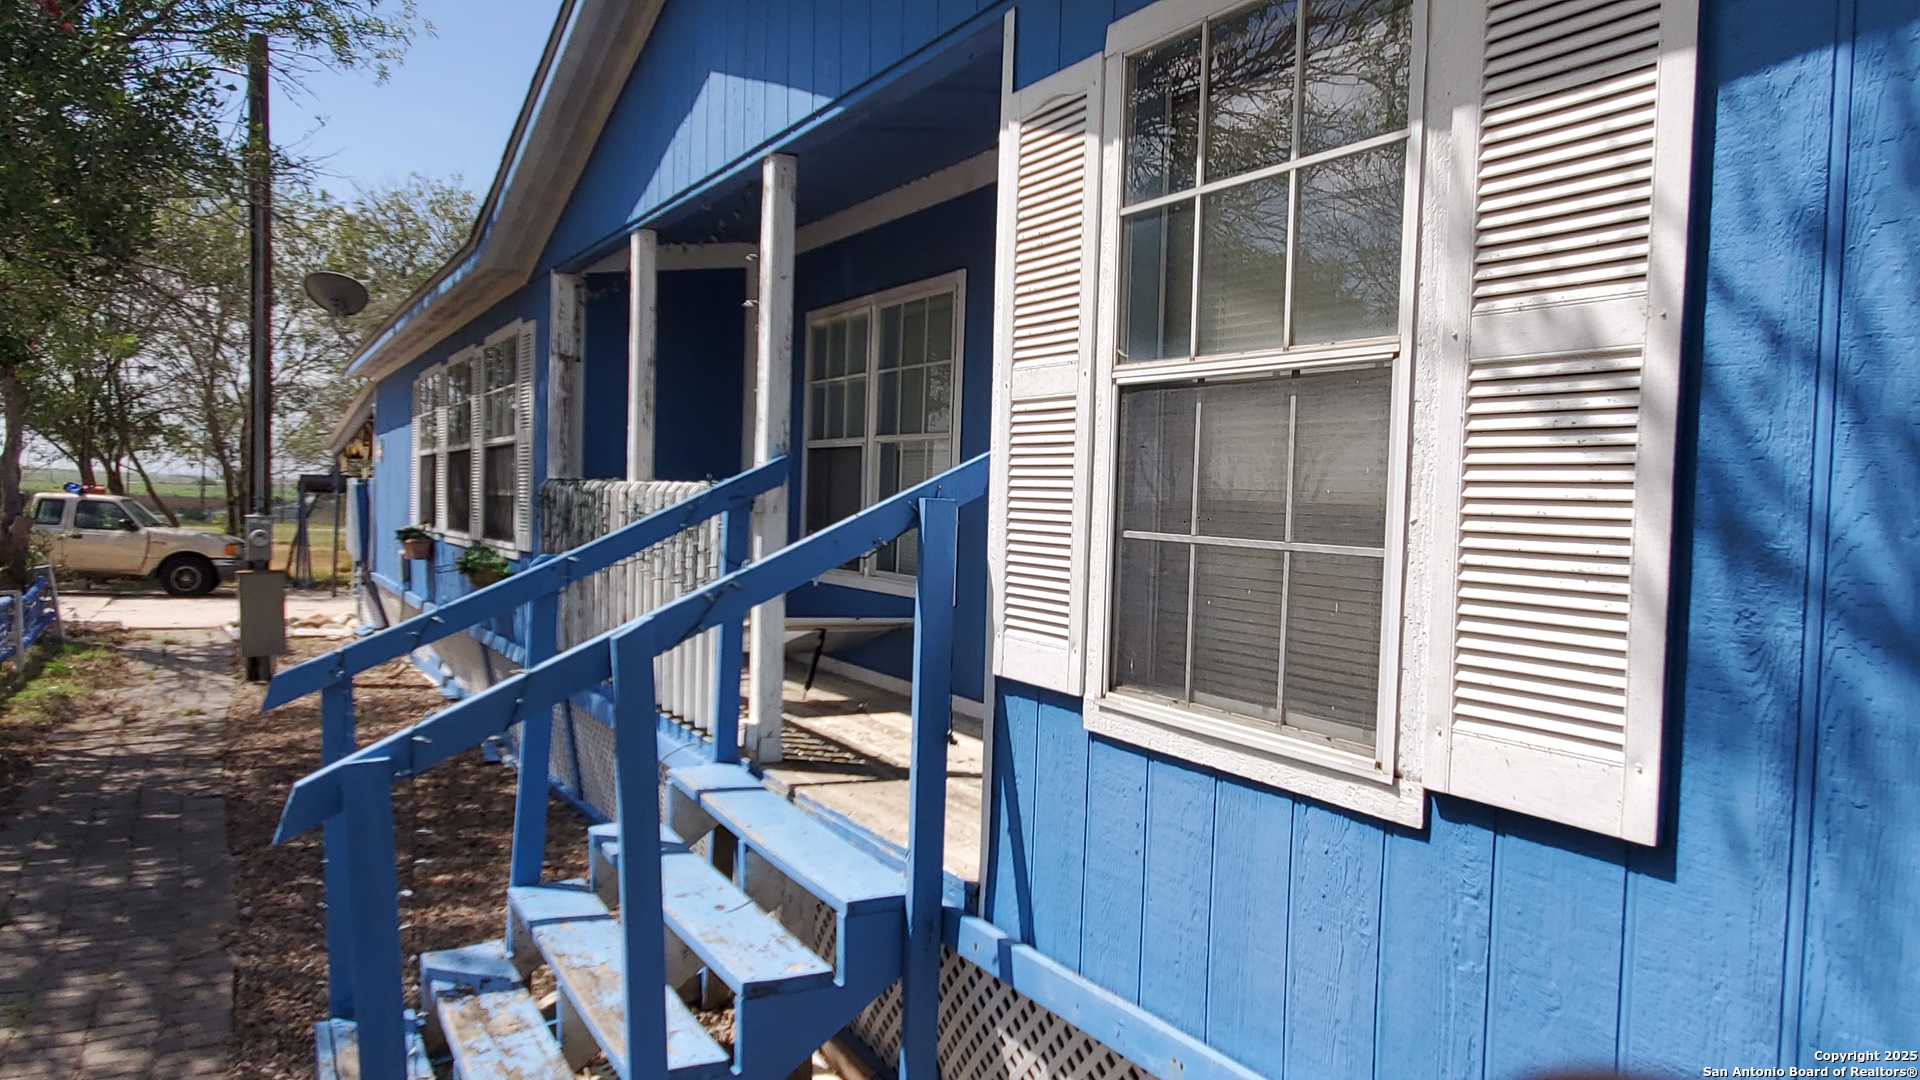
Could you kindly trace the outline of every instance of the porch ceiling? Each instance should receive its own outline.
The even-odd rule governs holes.
[[[784,150],[798,156],[797,216],[802,226],[994,148],[999,125],[1002,37],[997,23],[919,65],[914,71],[868,97],[838,110]],[[756,171],[722,183],[679,215],[657,226],[663,243],[701,244],[757,241],[759,188]]]

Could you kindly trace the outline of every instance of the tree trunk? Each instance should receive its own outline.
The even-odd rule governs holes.
[[[179,519],[159,494],[148,474],[135,454],[129,452],[128,456],[129,460],[137,472],[150,498],[173,527],[180,527]]]
[[[97,483],[90,452],[83,450],[72,455],[80,474],[80,483],[87,486],[93,486]]]
[[[0,370],[0,422],[4,422],[4,435],[0,439],[0,584],[9,589],[24,589],[28,583],[31,535],[31,526],[24,514],[24,498],[21,486],[21,458],[24,442],[24,419],[26,411],[26,397],[16,367],[9,366]]]

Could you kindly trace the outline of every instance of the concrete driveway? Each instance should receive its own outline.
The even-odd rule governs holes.
[[[205,597],[172,597],[159,590],[121,591],[98,590],[90,592],[76,588],[59,595],[62,617],[73,622],[113,625],[130,630],[220,630],[238,626],[237,595],[225,588]],[[353,599],[348,591],[331,598],[325,591],[305,592],[288,592],[285,603],[289,637],[351,637],[354,617]]]

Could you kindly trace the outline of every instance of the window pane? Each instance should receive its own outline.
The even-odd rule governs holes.
[[[447,442],[449,446],[462,446],[470,441],[472,430],[472,365],[461,364],[448,370],[446,388]]]
[[[1257,5],[1213,25],[1210,33],[1209,94],[1206,175],[1211,181],[1290,160],[1293,143],[1294,90],[1297,78],[1295,0]]]
[[[924,403],[925,367],[909,367],[899,373],[900,384],[899,433],[904,434],[918,434],[924,432]]]
[[[865,376],[848,380],[846,384],[846,428],[845,435],[849,437],[863,437],[866,433],[866,381]]]
[[[472,529],[472,459],[470,450],[460,450],[447,452],[447,503],[448,519],[445,523],[445,528],[462,533],[470,533]]]
[[[485,449],[483,461],[484,475],[483,524],[485,538],[506,541],[514,539],[515,446],[502,445]]]
[[[879,499],[887,498],[931,478],[951,466],[951,442],[941,439],[882,444],[879,448]],[[911,575],[917,568],[917,533],[908,533],[876,552],[875,569]]]
[[[826,439],[826,387],[822,385],[814,385],[810,390],[809,413],[809,439]]]
[[[952,369],[950,361],[931,366],[926,369],[926,410],[924,430],[930,433],[948,433],[951,427]]]
[[[878,413],[876,426],[877,434],[890,435],[899,434],[900,394],[900,373],[896,371],[882,371],[878,378],[878,397],[876,402]]]
[[[930,362],[947,362],[953,359],[953,312],[954,296],[950,293],[928,299],[927,311],[927,357]]]
[[[127,519],[125,514],[116,503],[98,500],[81,500],[75,511],[74,527],[78,529],[115,531],[123,529]]]
[[[806,528],[809,533],[822,529],[857,512],[862,506],[862,450],[858,447],[836,447],[809,450],[807,454],[806,497]]]
[[[1376,717],[1383,560],[1369,557],[1296,553],[1292,555],[1285,666],[1285,706],[1287,724],[1364,743],[1373,743]]]
[[[1404,173],[1404,143],[1339,158],[1302,170],[1293,306],[1293,340],[1297,345],[1390,334],[1397,329],[1401,274],[1401,241]]]
[[[828,344],[828,334],[825,326],[814,326],[810,332],[808,363],[809,378],[815,380],[825,377],[825,367]]]
[[[436,482],[438,460],[436,455],[424,455],[419,460],[419,502],[417,510],[418,520],[424,525],[437,527],[438,495]]]
[[[900,365],[902,352],[902,312],[898,305],[883,309],[880,314],[881,326],[878,366],[883,369],[893,368]]]
[[[925,300],[911,302],[903,306],[902,351],[901,361],[903,365],[916,365],[926,363],[927,307]]]
[[[1194,387],[1131,390],[1123,393],[1121,414],[1121,469],[1123,485],[1120,497],[1122,528],[1133,531],[1190,534],[1192,522],[1194,427],[1200,391]]]
[[[827,418],[825,428],[827,438],[836,438],[843,437],[845,433],[845,387],[843,383],[835,382],[826,386],[826,412]]]
[[[845,373],[851,375],[862,375],[867,371],[868,352],[870,341],[870,326],[869,317],[864,311],[851,317],[847,322],[847,358],[845,364]]]
[[[1185,699],[1187,618],[1189,577],[1189,546],[1183,543],[1123,539],[1120,543],[1114,623],[1115,647],[1114,684],[1178,699]]]
[[[1306,375],[1290,381],[1297,395],[1292,539],[1305,542],[1377,547],[1384,545],[1391,376],[1386,367],[1367,370]]]
[[[1199,347],[1202,353],[1240,352],[1284,346],[1284,313],[1288,230],[1289,176],[1281,175],[1231,188],[1205,197],[1201,271]]]
[[[1303,155],[1318,152],[1407,127],[1408,119],[1411,12],[1407,0],[1308,0],[1306,30],[1306,82],[1301,140]]]
[[[57,525],[61,522],[65,512],[66,501],[57,499],[44,499],[36,505],[33,519],[36,524]]]
[[[1199,531],[1203,535],[1277,541],[1286,539],[1288,397],[1294,380],[1281,377],[1257,382],[1211,386],[1204,390],[1200,408]]]
[[[826,373],[830,378],[846,374],[847,334],[847,323],[841,319],[830,324],[828,336],[828,359]]]
[[[1282,552],[1210,546],[1195,547],[1195,584],[1193,694],[1195,701],[1257,716],[1274,716],[1278,709],[1279,660],[1285,556]]]
[[[1123,274],[1121,362],[1151,360],[1188,355],[1190,345],[1190,317],[1192,278],[1193,203],[1187,202],[1123,218]]]
[[[1130,203],[1192,187],[1195,183],[1201,67],[1200,34],[1196,32],[1128,59],[1125,202]]]

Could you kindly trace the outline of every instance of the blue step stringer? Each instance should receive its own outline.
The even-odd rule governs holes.
[[[901,1075],[934,1078],[943,914],[942,862],[957,507],[984,496],[989,472],[984,455],[758,560],[745,562],[751,500],[785,481],[785,462],[766,464],[600,539],[280,675],[268,692],[268,708],[316,691],[322,696],[324,766],[294,785],[275,839],[326,829],[330,1019],[319,1026],[319,1073],[383,1080],[417,1077],[431,1053],[449,1054],[457,1077],[567,1077],[599,1054],[624,1078],[785,1078],[896,981],[902,986]],[[880,860],[770,789],[738,759],[742,626],[750,610],[911,531],[918,533],[908,846],[905,870]],[[391,786],[520,724],[522,754],[503,938],[421,956],[417,973],[401,971]],[[385,739],[356,748],[352,720],[352,675],[522,606],[529,610],[526,669]],[[618,805],[613,823],[589,830],[589,880],[542,881],[549,730],[554,708],[580,693],[602,694],[613,706]],[[715,516],[722,517],[722,578],[564,653],[554,648],[558,593],[568,585]],[[653,658],[712,627],[720,629],[711,738],[688,746],[656,708]],[[772,880],[811,895],[832,915],[831,955],[820,955],[756,900]],[[732,1052],[711,1038],[688,1005],[706,995],[732,999]],[[558,987],[556,1022],[550,1026],[527,986],[535,968],[548,967]],[[421,1017],[402,1011],[402,978],[419,978]]]

